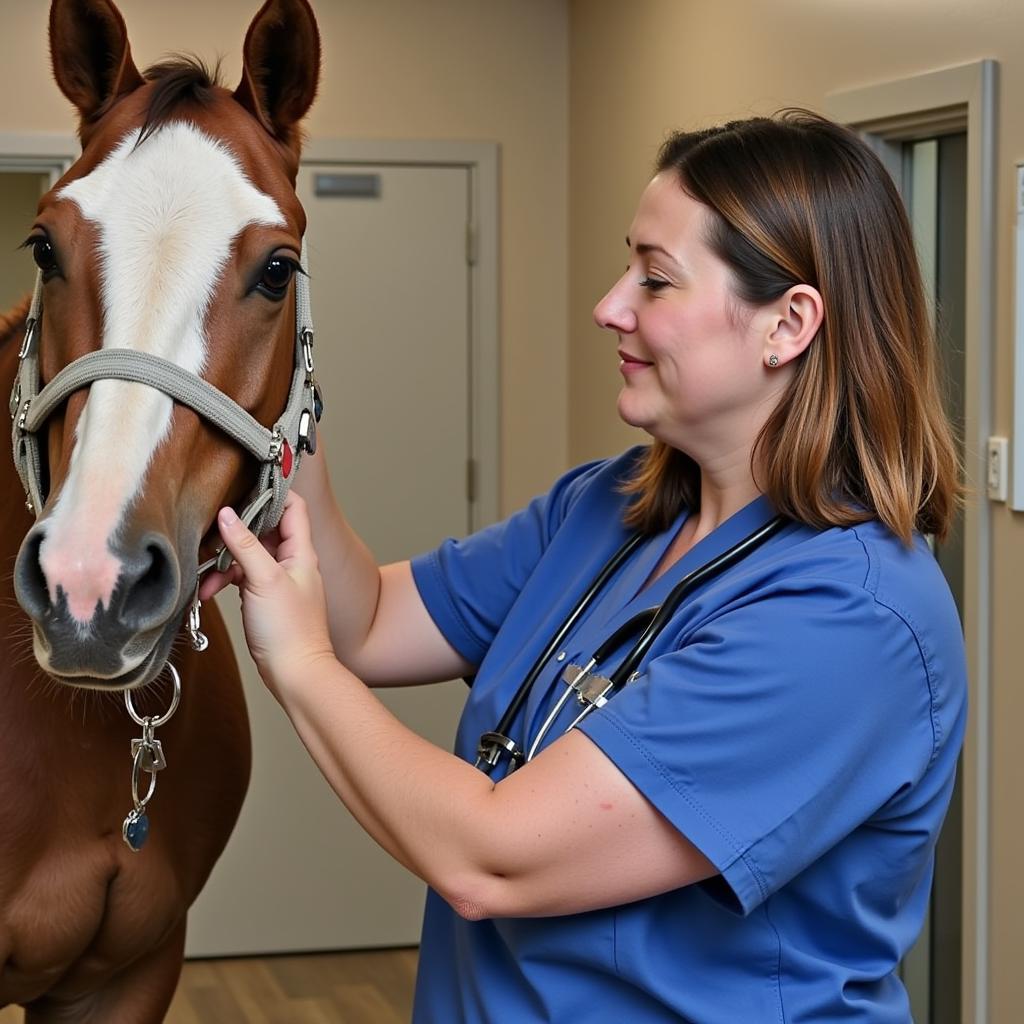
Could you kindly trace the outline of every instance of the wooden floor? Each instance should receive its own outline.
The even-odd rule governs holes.
[[[417,959],[417,949],[193,961],[185,963],[181,981],[164,1024],[363,1024],[409,1024]],[[22,1024],[22,1011],[9,1008],[0,1011],[0,1024]]]

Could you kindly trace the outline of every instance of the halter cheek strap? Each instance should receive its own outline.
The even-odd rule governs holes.
[[[285,409],[271,428],[263,426],[230,397],[200,377],[157,355],[125,348],[102,349],[83,356],[66,366],[41,391],[38,360],[42,305],[42,274],[38,275],[20,354],[20,363],[10,402],[14,459],[27,497],[27,507],[38,519],[46,497],[42,492],[38,432],[50,415],[72,393],[100,379],[116,379],[148,385],[188,407],[218,427],[256,457],[260,464],[257,486],[239,517],[258,534],[267,532],[279,523],[287,494],[304,453],[316,451],[316,426],[322,406],[319,389],[315,380],[313,358],[313,329],[308,286],[308,259],[305,241],[302,250],[302,270],[296,273],[296,336],[294,370]],[[214,565],[223,570],[231,564],[231,554],[222,546],[215,557],[199,567],[200,574]]]

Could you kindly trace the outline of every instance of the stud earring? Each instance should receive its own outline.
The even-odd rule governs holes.
[[[768,365],[773,368],[779,365],[779,358],[777,354],[773,353],[769,357],[768,361]]]

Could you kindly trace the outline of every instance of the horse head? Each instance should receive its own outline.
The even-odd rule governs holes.
[[[296,287],[306,218],[294,190],[300,151],[299,123],[314,99],[319,75],[319,35],[307,0],[267,0],[248,28],[241,81],[234,92],[222,87],[198,62],[178,58],[140,73],[133,62],[123,18],[111,0],[52,0],[49,41],[56,82],[78,111],[82,156],[43,198],[27,243],[39,269],[42,310],[37,329],[39,383],[51,382],[74,361],[96,351],[149,353],[228,396],[259,424],[273,424],[289,400],[296,349]],[[14,579],[18,601],[32,619],[35,656],[43,669],[60,682],[97,689],[145,685],[162,670],[194,592],[198,562],[214,548],[216,509],[240,500],[255,482],[255,462],[236,440],[163,388],[112,374],[78,387],[48,413],[37,434],[41,506],[17,556]]]

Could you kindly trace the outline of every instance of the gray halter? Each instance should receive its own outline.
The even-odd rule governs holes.
[[[101,349],[74,360],[40,390],[39,357],[42,305],[42,272],[38,274],[19,357],[20,363],[10,400],[14,460],[27,497],[26,506],[38,519],[46,497],[42,492],[38,432],[53,411],[72,393],[99,379],[115,379],[144,384],[157,389],[218,426],[261,462],[258,483],[248,503],[239,516],[259,535],[277,526],[283,513],[284,501],[304,453],[316,450],[316,425],[321,405],[313,368],[313,325],[309,301],[306,242],[302,242],[301,270],[296,272],[296,337],[293,375],[285,409],[271,429],[263,426],[235,401],[203,379],[161,356],[125,348]],[[231,555],[222,545],[216,556],[199,567],[199,575],[215,565],[223,571],[231,564]]]

